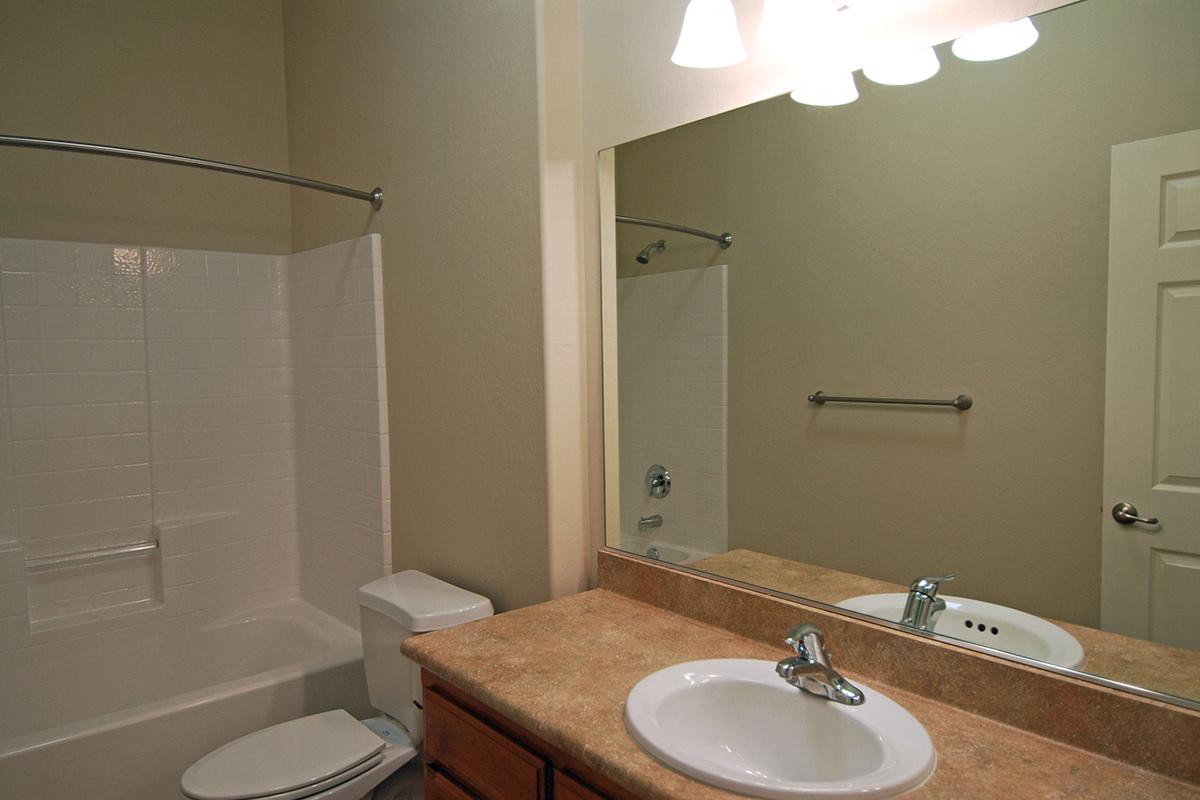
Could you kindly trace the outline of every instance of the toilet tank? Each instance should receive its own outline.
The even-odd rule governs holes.
[[[491,616],[494,610],[489,599],[415,570],[406,570],[379,579],[361,587],[358,592],[365,668],[369,699],[373,707],[402,723],[417,742],[423,738],[422,716],[418,705],[421,694],[419,668],[400,653],[400,646],[409,636],[441,629]]]

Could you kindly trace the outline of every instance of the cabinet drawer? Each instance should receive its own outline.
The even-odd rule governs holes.
[[[554,774],[555,800],[607,800],[604,796],[596,792],[564,772],[559,771]]]
[[[543,760],[495,729],[449,701],[436,692],[426,691],[425,696],[425,745],[426,761],[489,800],[544,800],[546,793],[545,781],[546,765]]]
[[[427,766],[425,770],[425,800],[477,800],[472,796],[439,771]]]

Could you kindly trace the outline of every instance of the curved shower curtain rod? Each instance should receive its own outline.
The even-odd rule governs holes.
[[[340,195],[369,202],[375,210],[381,209],[383,193],[381,188],[377,187],[369,191],[359,190],[302,177],[257,168],[187,156],[106,145],[79,142],[0,134],[0,145],[7,146],[93,154],[183,166],[251,177]]]
[[[717,234],[674,223],[617,214],[615,220],[619,223],[629,224],[675,231],[711,240],[717,242],[721,249],[726,249],[731,246],[733,239],[732,233],[726,232]]]

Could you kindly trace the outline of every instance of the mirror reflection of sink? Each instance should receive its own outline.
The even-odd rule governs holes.
[[[920,786],[934,771],[937,755],[922,725],[898,704],[873,689],[857,684],[868,697],[864,705],[853,707],[835,703],[792,687],[776,675],[774,661],[724,659],[679,663],[644,678],[631,691],[626,702],[626,726],[636,741],[659,761],[697,780],[733,791],[764,798],[887,798]]]
[[[1069,668],[1078,668],[1084,663],[1085,654],[1082,645],[1069,633],[1060,627],[1039,617],[1004,606],[967,598],[939,595],[947,603],[934,628],[933,632]],[[836,606],[892,621],[899,621],[908,595],[902,593],[858,595],[839,602]]]

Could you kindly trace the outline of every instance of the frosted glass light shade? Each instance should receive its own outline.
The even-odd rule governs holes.
[[[870,62],[863,67],[863,74],[875,83],[890,85],[905,85],[914,84],[929,79],[939,71],[940,63],[932,47],[927,47],[918,50],[895,54]]]
[[[680,66],[694,68],[715,68],[729,66],[743,61],[747,56],[738,28],[736,16],[731,0],[690,0],[686,9],[680,35],[670,61]]]
[[[790,94],[791,99],[802,104],[820,106],[834,106],[847,104],[855,101],[859,95],[852,72],[844,70],[830,69],[821,69],[807,72],[796,87]]]
[[[1037,41],[1039,35],[1030,18],[1026,17],[1012,22],[987,26],[956,39],[951,48],[954,55],[961,59],[971,61],[988,61],[1001,59],[1015,55],[1028,49]]]

